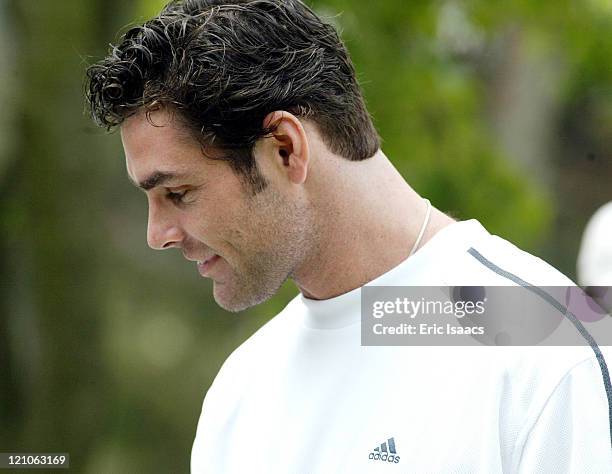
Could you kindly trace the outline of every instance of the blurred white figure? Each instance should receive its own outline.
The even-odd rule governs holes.
[[[612,200],[597,210],[590,220],[586,227],[583,235],[578,257],[577,266],[577,278],[581,286],[612,286]]]

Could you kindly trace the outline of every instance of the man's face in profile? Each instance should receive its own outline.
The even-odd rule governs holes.
[[[268,183],[266,188],[254,195],[226,161],[210,159],[204,156],[200,145],[169,112],[161,109],[151,113],[151,123],[142,112],[128,118],[120,128],[129,178],[145,190],[149,207],[147,237],[149,246],[154,249],[180,248],[187,259],[195,262],[201,275],[212,279],[214,283],[214,298],[219,305],[230,311],[240,311],[270,298],[303,260],[309,233],[312,229],[312,214],[305,202],[286,190],[281,173],[267,172],[275,168],[268,162],[276,157],[255,152],[257,164]]]

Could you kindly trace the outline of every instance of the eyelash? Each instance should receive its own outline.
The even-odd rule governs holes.
[[[173,192],[169,191],[166,193],[166,197],[171,201],[176,204],[185,204],[183,200],[183,199],[188,192],[188,190],[178,193]]]

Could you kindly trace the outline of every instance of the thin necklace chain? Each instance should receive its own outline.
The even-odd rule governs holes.
[[[410,252],[409,257],[413,255],[417,248],[424,234],[426,228],[429,222],[430,217],[431,213],[431,203],[427,198],[422,199],[427,203],[427,209],[425,218],[418,236]]]

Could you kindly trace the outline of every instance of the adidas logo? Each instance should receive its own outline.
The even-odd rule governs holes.
[[[393,463],[399,463],[401,457],[397,453],[394,438],[392,437],[385,442],[375,448],[369,455],[369,460],[378,460]]]

